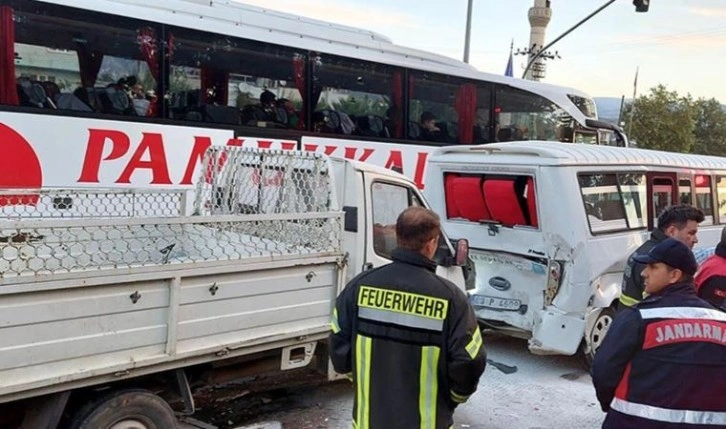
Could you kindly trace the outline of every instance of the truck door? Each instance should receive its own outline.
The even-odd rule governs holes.
[[[368,224],[366,229],[365,258],[364,270],[374,268],[389,263],[391,253],[396,247],[396,236],[395,229],[397,218],[402,211],[411,206],[427,207],[423,199],[413,185],[402,182],[396,182],[384,176],[366,173],[364,177],[365,196],[370,208],[367,212],[366,217]],[[448,240],[442,233],[436,258],[438,265],[437,274],[450,280],[464,289],[464,280],[462,268],[446,262],[452,260],[454,252]]]

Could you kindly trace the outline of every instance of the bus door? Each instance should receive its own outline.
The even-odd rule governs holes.
[[[678,179],[675,173],[652,172],[647,174],[647,181],[648,203],[651,210],[648,220],[648,229],[652,230],[656,227],[659,214],[667,207],[679,203],[679,194]]]

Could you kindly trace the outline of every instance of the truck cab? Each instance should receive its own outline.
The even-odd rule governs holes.
[[[388,169],[365,163],[339,158],[331,158],[336,184],[336,190],[344,215],[344,247],[349,256],[348,280],[362,271],[389,263],[391,251],[396,247],[396,239],[395,228],[397,216],[406,208],[412,206],[430,207],[415,183],[405,176]],[[456,248],[443,231],[439,249],[435,258],[438,265],[437,274],[453,282],[463,290],[466,290],[465,269],[468,252],[468,244],[464,241]]]

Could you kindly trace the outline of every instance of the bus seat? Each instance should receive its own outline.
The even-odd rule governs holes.
[[[419,138],[421,134],[421,128],[419,124],[417,122],[413,121],[409,121],[408,128],[408,135],[409,139],[415,140],[419,139]]]
[[[538,227],[538,220],[536,199],[535,192],[535,186],[533,178],[529,177],[527,181],[526,196],[527,206],[529,213],[531,224],[534,228]]]
[[[57,100],[61,92],[60,88],[55,82],[47,81],[43,81],[39,83],[44,89],[48,99],[48,103],[49,107],[53,108],[57,108]]]
[[[510,226],[517,225],[527,225],[522,209],[517,198],[514,181],[510,180],[494,179],[487,179],[483,185],[483,192],[493,219],[500,222],[504,225]]]
[[[205,122],[222,123],[222,124],[239,125],[241,124],[241,114],[238,108],[231,106],[217,105],[211,104],[207,104],[202,106],[203,115]]]
[[[20,103],[23,106],[45,108],[47,101],[47,96],[44,88],[39,82],[31,80],[27,78],[22,77],[17,80],[17,87]]]
[[[452,177],[447,187],[447,200],[452,199],[456,209],[457,217],[461,217],[475,222],[491,219],[491,215],[482,193],[481,182],[481,177]],[[447,208],[450,203],[447,202]]]

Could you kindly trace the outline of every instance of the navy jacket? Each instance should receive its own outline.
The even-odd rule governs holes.
[[[603,429],[701,429],[726,428],[726,313],[720,312],[698,297],[693,284],[683,283],[670,286],[617,315],[593,362],[592,375],[597,396],[603,410],[608,413],[603,425]]]

